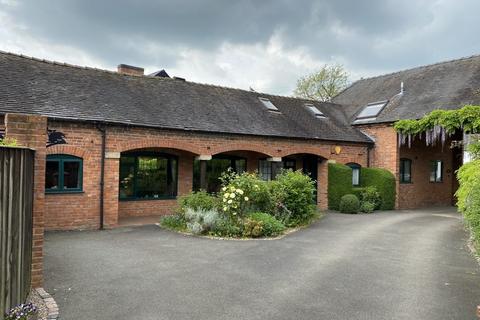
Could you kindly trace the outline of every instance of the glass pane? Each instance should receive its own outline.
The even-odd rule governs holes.
[[[79,177],[80,167],[80,162],[78,161],[65,161],[63,162],[64,170],[64,177],[63,186],[65,190],[70,189],[80,189],[80,181]]]
[[[259,175],[261,179],[267,181],[271,180],[271,164],[269,161],[265,160],[260,160],[259,163]]]
[[[436,172],[436,182],[441,182],[442,180],[442,163],[441,161],[437,161]]]
[[[135,157],[126,157],[122,156],[120,160],[120,170],[119,197],[122,198],[134,197],[134,181],[135,161]]]
[[[352,185],[356,186],[359,185],[360,181],[360,169],[358,168],[353,168],[352,171]]]
[[[277,111],[278,111],[277,107],[269,100],[265,98],[259,98],[260,100],[268,110]]]
[[[411,161],[407,160],[401,160],[400,165],[400,176],[401,182],[411,182]]]
[[[59,188],[59,162],[57,161],[47,161],[46,164],[46,171],[45,188],[51,190],[58,190]]]
[[[362,111],[357,117],[357,118],[372,117],[376,117],[382,108],[384,107],[385,103],[380,103],[382,104],[369,105],[365,107]]]
[[[291,169],[291,170],[295,171],[296,169],[296,161],[294,160],[287,160],[283,161],[283,168],[287,170]]]
[[[168,195],[167,180],[167,171],[168,161],[166,158],[151,156],[139,156],[137,162],[136,191],[136,198],[160,198],[161,196]]]
[[[206,178],[207,186],[207,191],[211,193],[220,191],[221,183],[219,179],[222,173],[228,170],[232,165],[231,159],[213,159],[207,162],[207,174]]]
[[[246,171],[246,160],[244,159],[238,159],[236,160],[235,161],[235,168],[233,168],[236,173],[242,173]]]

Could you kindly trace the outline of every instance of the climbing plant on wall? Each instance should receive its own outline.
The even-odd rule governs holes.
[[[475,106],[469,105],[457,110],[435,110],[419,120],[401,120],[395,123],[394,127],[398,133],[400,143],[410,145],[413,137],[425,137],[426,145],[431,145],[439,141],[445,143],[447,137],[460,130],[468,134],[480,134],[480,106]],[[480,247],[480,141],[478,137],[471,139],[467,148],[474,160],[461,166],[457,173],[460,186],[456,193],[458,200],[457,204],[459,209],[463,214],[466,222],[472,231],[472,236],[478,250]]]
[[[398,133],[399,141],[402,145],[408,144],[410,147],[413,137],[424,137],[427,145],[432,145],[439,141],[444,143],[447,137],[452,135],[458,130],[462,130],[466,133],[480,133],[480,106],[467,105],[460,109],[454,110],[435,110],[418,120],[401,120],[396,122],[394,127]]]

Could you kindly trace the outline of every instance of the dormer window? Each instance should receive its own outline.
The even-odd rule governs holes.
[[[312,104],[307,103],[305,106],[316,118],[320,118],[321,119],[326,118],[326,117],[317,107]]]
[[[354,122],[354,123],[365,122],[375,120],[378,115],[388,103],[388,101],[379,101],[381,102],[376,102],[367,104],[364,108],[357,116]]]
[[[267,109],[267,110],[272,111],[274,111],[279,112],[278,108],[268,99],[263,97],[259,97],[259,99]]]

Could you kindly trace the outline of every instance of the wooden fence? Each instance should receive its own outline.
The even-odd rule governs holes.
[[[30,289],[32,253],[32,225],[34,152],[34,150],[11,147],[0,147],[0,273],[0,318],[12,307],[25,301]]]

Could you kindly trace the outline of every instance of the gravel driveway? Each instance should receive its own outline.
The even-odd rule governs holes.
[[[160,229],[156,226],[128,227],[105,231],[50,232],[46,234],[45,265],[46,290],[53,295],[59,305],[61,319],[143,319],[410,319],[475,319],[475,308],[480,302],[480,268],[466,247],[467,237],[460,217],[453,208],[376,213],[369,215],[348,215],[331,213],[310,227],[279,240],[225,241],[186,236]]]

